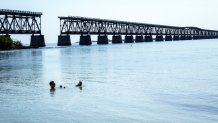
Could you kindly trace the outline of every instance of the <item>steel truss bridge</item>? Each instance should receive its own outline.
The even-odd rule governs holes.
[[[17,10],[12,10],[0,9],[0,34],[4,34],[8,35],[11,34],[41,34],[41,17],[42,13],[40,12],[21,11]]]
[[[42,35],[41,34],[41,18],[42,14],[41,12],[37,12],[25,11],[16,10],[0,9],[0,34],[9,36],[11,34],[32,34],[31,39],[31,44],[33,47],[44,46],[45,46],[44,40],[44,36]],[[39,34],[39,36],[35,36],[35,34]]]
[[[161,41],[165,39],[166,41],[175,40],[183,40],[204,39],[209,39],[218,38],[218,31],[214,30],[203,29],[196,27],[180,27],[174,26],[160,25],[143,23],[129,22],[124,21],[110,20],[94,18],[81,17],[73,16],[69,16],[67,17],[59,17],[60,21],[60,34],[63,35],[82,35],[80,36],[87,35],[90,37],[90,35],[108,36],[106,35],[110,35],[117,36],[124,35],[129,36],[136,35],[136,37],[135,41],[137,41],[137,36],[156,36],[156,41]],[[97,40],[100,42],[99,40],[103,39],[107,40],[107,38],[105,38],[99,37],[101,38]],[[132,37],[128,38],[126,39],[132,39]],[[83,37],[82,37],[83,40],[85,38]],[[114,38],[114,40],[116,39],[118,38]],[[80,40],[81,41],[81,37]]]

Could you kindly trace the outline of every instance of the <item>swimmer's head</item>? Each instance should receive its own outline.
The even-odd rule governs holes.
[[[54,81],[50,81],[49,86],[50,84],[51,89],[55,89],[55,82]]]
[[[82,81],[80,80],[78,84],[77,83],[76,87],[81,87],[82,85]]]

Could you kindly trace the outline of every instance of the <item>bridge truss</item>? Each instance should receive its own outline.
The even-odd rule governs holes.
[[[42,13],[40,12],[34,12],[26,11],[14,10],[0,9],[0,34],[7,34],[5,35],[14,34],[41,34],[41,17]]]
[[[109,20],[94,18],[78,17],[72,16],[68,16],[70,17],[59,17],[60,21],[60,34],[68,34],[66,35],[75,34],[79,34],[84,35],[82,34],[103,35],[167,35],[172,35],[177,36],[175,35],[182,36],[208,36],[213,37],[218,36],[218,31],[212,30],[203,29],[196,27],[179,27],[173,26],[159,25],[142,23],[128,22],[125,21]]]

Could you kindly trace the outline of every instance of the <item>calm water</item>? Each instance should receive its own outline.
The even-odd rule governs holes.
[[[218,123],[218,40],[203,40],[201,41],[185,41],[173,42],[143,43],[131,44],[79,46],[76,44],[70,47],[50,47],[39,49],[35,49],[7,51],[0,52],[0,123],[58,123],[62,122],[69,123],[145,123]],[[67,87],[66,89],[57,88],[55,92],[51,92],[48,84],[50,80],[54,80],[58,86],[61,84]],[[79,80],[83,80],[84,86],[81,90],[75,86]]]

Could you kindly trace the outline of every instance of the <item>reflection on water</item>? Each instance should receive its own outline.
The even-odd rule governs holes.
[[[50,89],[50,96],[53,97],[55,96],[55,89]]]
[[[112,45],[103,45],[81,46],[74,45],[71,47],[34,49],[7,51],[0,52],[0,117],[0,123],[23,122],[35,123],[40,122],[52,122],[56,123],[63,122],[77,122],[84,123],[91,122],[95,123],[116,122],[122,123],[131,122],[141,122],[139,123],[150,122],[160,123],[167,122],[204,122],[216,123],[218,119],[216,115],[218,112],[218,75],[217,71],[218,65],[218,40],[203,40],[200,41],[162,42],[156,43],[143,43]],[[56,90],[50,90],[49,81],[54,80],[57,85],[63,85],[67,88],[56,88]],[[79,88],[75,87],[79,79],[85,81],[85,86]]]
[[[80,90],[82,90],[82,87],[79,87]]]

